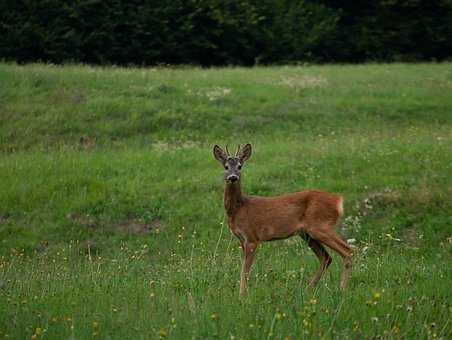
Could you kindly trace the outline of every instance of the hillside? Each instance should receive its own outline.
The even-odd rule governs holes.
[[[312,336],[329,338],[392,337],[446,338],[451,335],[450,314],[452,196],[452,66],[448,63],[436,64],[400,64],[249,68],[110,68],[70,66],[0,64],[0,301],[0,336],[66,338],[112,337],[258,339]],[[341,193],[345,198],[345,217],[337,230],[356,247],[350,290],[342,296],[339,292],[340,259],[334,254],[333,264],[315,292],[305,291],[306,280],[318,267],[317,259],[300,238],[266,244],[260,249],[253,268],[248,299],[238,303],[240,249],[226,227],[222,203],[222,169],[211,156],[213,144],[234,146],[251,142],[255,152],[244,169],[243,190],[250,194],[267,196],[312,188]]]

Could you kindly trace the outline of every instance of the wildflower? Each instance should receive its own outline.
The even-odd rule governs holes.
[[[395,238],[391,235],[393,234],[387,233],[385,235],[389,240],[393,240],[399,242],[402,240],[398,238]]]
[[[215,314],[213,314],[209,317],[213,320],[218,320],[219,319],[219,315],[214,313]]]
[[[374,299],[376,300],[380,299],[381,295],[379,292],[375,292],[377,293],[374,293]]]
[[[312,299],[308,302],[312,305],[314,305],[318,303],[317,299],[313,299],[315,298]]]
[[[373,301],[369,300],[368,299],[365,303],[366,305],[371,306],[373,305]]]

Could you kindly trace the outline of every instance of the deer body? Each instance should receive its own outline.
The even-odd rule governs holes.
[[[239,198],[230,196],[230,188],[225,188],[225,207],[230,206],[229,201],[233,200],[240,203],[236,205],[235,209],[228,210],[228,224],[233,234],[250,242],[262,242],[283,239],[302,233],[307,233],[311,224],[320,224],[324,222],[334,224],[342,214],[342,197],[337,195],[319,191],[305,191],[273,197],[263,197],[247,196],[243,195]],[[226,186],[241,185],[239,184],[226,184]]]
[[[240,294],[244,294],[250,270],[257,247],[263,242],[287,238],[296,235],[300,236],[305,239],[320,261],[320,268],[310,281],[311,288],[316,285],[331,262],[331,258],[323,246],[326,245],[340,254],[345,262],[341,280],[341,288],[345,289],[351,269],[351,248],[334,232],[334,227],[343,213],[343,200],[341,196],[326,192],[311,190],[270,197],[247,196],[242,194],[240,182],[240,171],[242,164],[251,156],[251,145],[247,144],[243,150],[238,149],[236,156],[232,157],[216,145],[214,149],[214,155],[225,167],[225,179],[224,204],[230,230],[240,241],[244,255],[243,260],[240,287]]]

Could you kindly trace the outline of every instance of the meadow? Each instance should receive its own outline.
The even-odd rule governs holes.
[[[385,64],[265,67],[247,68],[134,68],[8,64],[0,62],[0,338],[23,339],[125,339],[300,339],[304,338],[375,339],[446,339],[452,337],[452,198],[452,64]],[[263,244],[255,258],[246,299],[239,300],[240,246],[228,229],[222,204],[223,186],[222,169],[212,156],[213,144],[234,146],[250,142],[254,153],[243,169],[242,189],[247,194],[267,196],[314,188],[343,194],[345,198],[345,214],[337,231],[355,247],[352,276],[346,293],[339,291],[341,260],[332,250],[333,262],[315,291],[306,290],[307,279],[317,270],[318,260],[300,237]]]

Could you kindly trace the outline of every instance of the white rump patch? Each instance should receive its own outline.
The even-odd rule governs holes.
[[[344,212],[343,207],[343,198],[341,197],[339,197],[337,204],[337,209],[340,216],[342,216]]]

